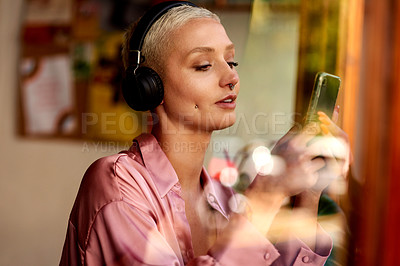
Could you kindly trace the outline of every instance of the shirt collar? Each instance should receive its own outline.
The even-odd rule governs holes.
[[[201,177],[203,183],[204,193],[210,206],[211,206],[225,216],[228,220],[230,211],[229,202],[231,198],[234,194],[232,189],[224,186],[216,180],[211,178],[203,166]]]
[[[161,197],[163,197],[176,185],[180,186],[178,177],[173,167],[165,154],[161,148],[156,138],[151,134],[147,133],[143,133],[135,139],[135,144],[130,149],[130,151],[139,148],[142,158],[144,164],[152,177],[156,187]],[[201,178],[205,195],[209,204],[215,209],[223,214],[227,219],[229,212],[229,205],[228,203],[233,194],[232,190],[223,186],[217,181],[211,178],[203,166],[201,174]]]
[[[141,153],[144,165],[150,174],[156,186],[161,197],[165,196],[179,180],[175,171],[164,152],[162,150],[156,139],[153,135],[148,133],[144,133],[137,137],[135,141],[138,145]],[[136,145],[132,145],[131,149],[135,148]]]

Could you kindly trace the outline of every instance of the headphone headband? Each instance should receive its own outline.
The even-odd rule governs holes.
[[[129,56],[129,64],[139,65],[140,61],[140,54],[145,37],[147,33],[153,24],[164,14],[170,9],[178,6],[187,5],[196,7],[196,5],[190,2],[184,1],[167,1],[158,4],[150,8],[143,16],[139,21],[130,39],[129,48],[129,53],[135,53],[137,56]],[[135,59],[134,61],[130,59]]]

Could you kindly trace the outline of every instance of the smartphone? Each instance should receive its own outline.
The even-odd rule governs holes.
[[[337,97],[341,83],[340,77],[324,72],[320,72],[316,74],[313,90],[311,98],[309,104],[308,110],[306,115],[305,124],[318,121],[318,116],[317,112],[320,111],[324,112],[327,116],[331,118],[333,114],[336,103]]]

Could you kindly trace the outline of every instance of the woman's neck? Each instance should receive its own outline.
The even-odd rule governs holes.
[[[152,133],[156,138],[167,157],[174,168],[177,174],[184,193],[198,193],[200,186],[200,176],[202,169],[207,148],[211,138],[211,133],[205,132],[202,133],[198,132],[183,132],[177,131],[170,134],[164,132],[156,127],[152,129]]]

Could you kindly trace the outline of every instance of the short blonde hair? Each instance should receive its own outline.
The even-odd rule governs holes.
[[[172,34],[174,30],[175,30],[182,26],[192,19],[205,18],[211,18],[220,23],[220,20],[218,16],[205,8],[189,6],[190,5],[182,5],[170,9],[164,14],[151,26],[144,39],[141,54],[145,59],[142,65],[153,68],[157,72],[162,75],[165,59],[170,47],[170,43],[168,39]],[[130,41],[137,24],[137,22],[131,25],[124,34],[122,53],[122,57],[125,69],[129,66],[129,47]]]

